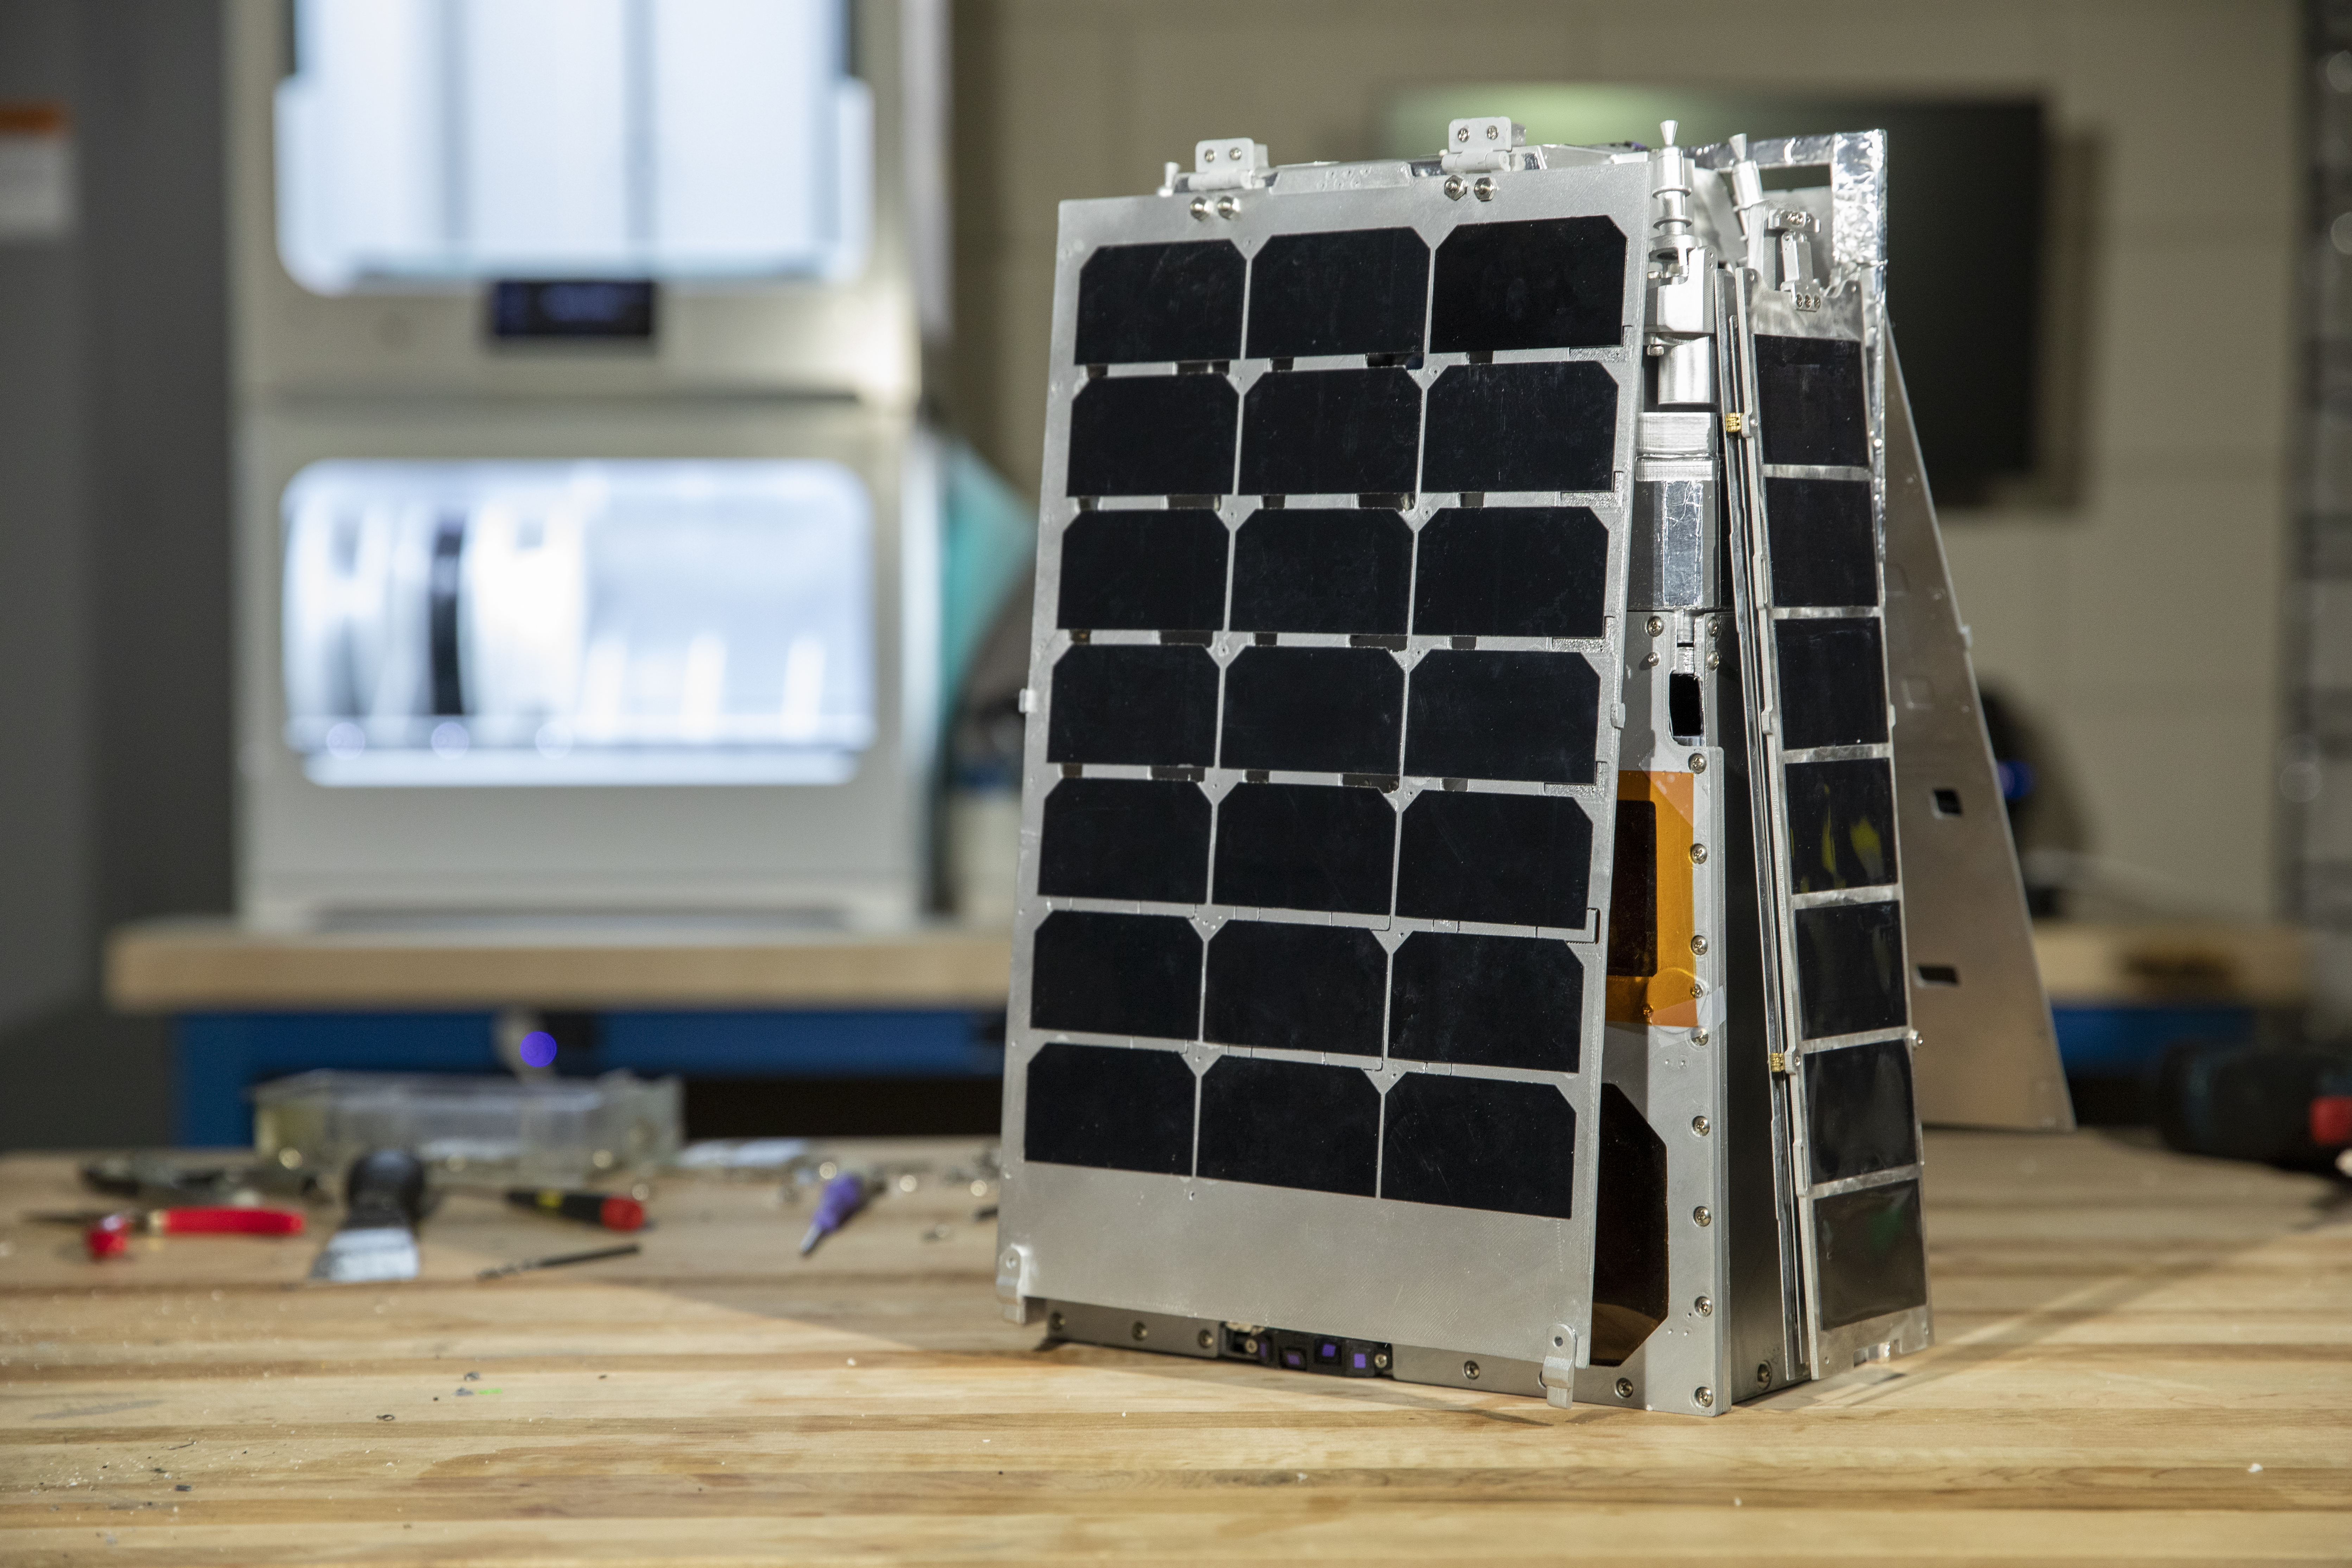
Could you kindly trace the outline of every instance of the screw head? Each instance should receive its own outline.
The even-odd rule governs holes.
[[[1482,202],[1492,201],[1496,189],[1495,182],[1490,177],[1481,176],[1475,183],[1472,188],[1476,198]]]
[[[1468,188],[1466,183],[1458,175],[1449,175],[1444,183],[1443,191],[1448,199],[1459,201],[1466,193]]]
[[[1700,1295],[1694,1300],[1694,1309],[1697,1314],[1703,1317],[1711,1316],[1713,1310],[1713,1303],[1710,1296]]]
[[[1477,1381],[1481,1374],[1481,1370],[1478,1363],[1474,1360],[1466,1360],[1463,1364],[1463,1374],[1467,1381]]]
[[[1692,1029],[1690,1037],[1691,1043],[1696,1046],[1704,1047],[1709,1043],[1710,1036],[1704,1027]]]
[[[1703,1137],[1709,1135],[1711,1131],[1711,1121],[1705,1114],[1694,1117],[1691,1124],[1692,1130],[1696,1135]]]
[[[1215,148],[1208,148],[1203,150],[1202,157],[1203,163],[1214,163],[1218,155]]]
[[[1241,207],[1238,200],[1234,196],[1227,195],[1219,199],[1215,206],[1216,213],[1222,218],[1230,219],[1236,216]]]
[[[1694,1391],[1694,1401],[1700,1408],[1711,1408],[1714,1402],[1714,1396],[1711,1388],[1702,1385]]]
[[[1708,940],[1704,934],[1695,934],[1690,940],[1690,950],[1696,955],[1703,955],[1707,952],[1709,946]]]
[[[1771,1367],[1768,1363],[1759,1364],[1756,1370],[1757,1383],[1759,1387],[1768,1387],[1771,1380]]]
[[[1066,1322],[1065,1315],[1057,1310],[1050,1314],[1048,1321],[1051,1331],[1058,1334],[1066,1330]]]
[[[1703,844],[1694,843],[1689,848],[1689,858],[1694,864],[1705,864],[1708,857],[1708,848]]]
[[[1706,657],[1706,667],[1711,670],[1720,667],[1720,657],[1719,653],[1710,650]]]
[[[1634,1390],[1632,1381],[1628,1378],[1620,1376],[1614,1383],[1614,1392],[1620,1399],[1629,1399],[1633,1396]]]
[[[1254,1356],[1258,1355],[1260,1349],[1260,1342],[1255,1337],[1245,1337],[1243,1342],[1244,1349],[1245,1353]]]
[[[1706,771],[1707,760],[1704,753],[1695,752],[1688,756],[1688,767],[1693,773],[1702,773]]]
[[[1387,1352],[1380,1352],[1374,1353],[1372,1360],[1373,1364],[1376,1369],[1386,1370],[1390,1363],[1390,1357]]]
[[[1138,1342],[1142,1342],[1148,1339],[1149,1330],[1146,1324],[1139,1321],[1133,1323],[1131,1327],[1131,1337]]]
[[[1469,128],[1465,125],[1457,128],[1455,132],[1455,138],[1457,142],[1466,142],[1469,136]]]
[[[1191,202],[1189,209],[1192,216],[1196,220],[1206,220],[1212,214],[1211,203],[1204,197],[1196,197]]]
[[[1485,133],[1487,140],[1492,141],[1498,139],[1498,128],[1492,124],[1486,126]]]
[[[1229,150],[1229,161],[1239,162],[1244,159],[1244,149],[1237,145]]]
[[[1662,635],[1664,628],[1664,623],[1661,617],[1653,616],[1646,621],[1646,629],[1649,636],[1655,637]]]
[[[1702,1228],[1711,1226],[1711,1210],[1704,1205],[1694,1208],[1692,1215],[1694,1222]]]
[[[1214,1335],[1212,1330],[1203,1329],[1197,1334],[1197,1342],[1200,1348],[1203,1350],[1213,1349],[1214,1345]]]

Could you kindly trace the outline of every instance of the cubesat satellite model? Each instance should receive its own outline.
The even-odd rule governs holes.
[[[1885,138],[1877,132],[1651,149],[1529,146],[1507,119],[1465,119],[1430,160],[1280,166],[1250,140],[1205,141],[1155,195],[1066,203],[1061,212],[1006,1088],[998,1287],[1009,1316],[1065,1340],[1694,1414],[1927,1344],[1932,1329],[1920,1207],[1920,1104],[1937,1120],[2047,1128],[2070,1122],[2001,804],[1885,318]],[[1769,172],[1825,169],[1827,183],[1767,191]]]

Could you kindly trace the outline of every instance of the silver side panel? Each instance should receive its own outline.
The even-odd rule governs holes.
[[[1885,625],[1897,721],[1893,732],[1911,951],[1911,1011],[1920,1041],[1914,1066],[1922,1122],[2042,1131],[2072,1131],[2074,1119],[2032,938],[2021,879],[1969,654],[1897,361],[1890,344],[1887,359],[1887,494],[1885,539]]]

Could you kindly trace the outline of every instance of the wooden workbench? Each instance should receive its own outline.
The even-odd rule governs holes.
[[[733,1006],[1002,1006],[1012,957],[1007,932],[943,924],[888,931],[730,927],[699,920],[665,924],[460,925],[436,930],[260,931],[224,918],[174,918],[133,922],[110,934],[105,958],[109,1002],[130,1013],[314,1008]],[[2035,942],[2048,994],[2059,1005],[2217,1001],[2284,1007],[2301,1003],[2307,989],[2305,938],[2295,927],[2232,923],[2051,921],[2036,926]]]
[[[105,1265],[84,1262],[72,1232],[18,1223],[25,1211],[85,1205],[62,1159],[0,1161],[0,1562],[591,1563],[1538,1560],[2245,1562],[2352,1560],[2352,1211],[2325,1181],[2169,1155],[2106,1137],[1937,1133],[1928,1141],[1928,1226],[1939,1344],[1917,1357],[1780,1394],[1712,1420],[1295,1373],[1041,1342],[995,1315],[990,1226],[971,1223],[971,1193],[937,1181],[883,1200],[804,1264],[792,1251],[805,1217],[765,1183],[667,1182],[642,1257],[479,1284],[478,1266],[583,1246],[589,1234],[474,1199],[453,1198],[426,1229],[425,1279],[387,1288],[299,1285],[317,1241],[173,1238]],[[970,1145],[895,1146],[947,1167]]]

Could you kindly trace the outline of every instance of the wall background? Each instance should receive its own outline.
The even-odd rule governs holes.
[[[2061,292],[2082,302],[2056,329],[2079,384],[2053,389],[2077,406],[2073,494],[1946,514],[1947,542],[1980,676],[2021,700],[2069,764],[2099,855],[2157,900],[2252,917],[2278,908],[2276,769],[2301,184],[2299,10],[2283,0],[2013,0],[1999,3],[1627,5],[1498,0],[1468,10],[1391,0],[965,0],[958,8],[958,420],[1017,484],[1037,483],[1056,201],[1147,191],[1203,136],[1250,134],[1282,162],[1376,156],[1388,99],[1408,83],[1510,80],[1675,81],[1879,95],[2041,94],[2064,161],[2053,178]],[[1894,276],[1889,304],[1900,327],[1904,279]],[[1624,136],[1652,142],[1655,127],[1627,125]]]
[[[228,910],[231,898],[226,357],[219,16],[209,0],[0,0],[0,98],[66,100],[74,121],[79,163],[79,231],[68,240],[0,245],[0,1147],[161,1141],[168,1134],[168,1055],[161,1020],[113,1018],[97,1001],[97,946],[105,929],[139,915]]]
[[[1948,515],[1948,540],[1980,670],[2027,703],[2070,763],[2102,853],[2182,904],[2252,916],[2276,909],[2281,658],[2300,200],[2298,9],[2287,0],[1895,0],[1769,8],[1693,0],[1672,7],[1496,0],[1468,9],[1399,0],[961,0],[956,8],[957,345],[944,394],[950,416],[1017,484],[1035,485],[1056,201],[1145,191],[1203,134],[1251,133],[1283,161],[1370,156],[1396,88],[1441,80],[1684,80],[1837,91],[2041,92],[2067,155],[2053,224],[2079,278],[2079,479],[2070,495]],[[79,127],[82,223],[70,241],[0,246],[0,1147],[157,1141],[166,1131],[168,1056],[159,1021],[110,1018],[97,1002],[97,943],[111,924],[149,914],[227,910],[231,901],[226,370],[219,13],[214,0],[0,0],[0,98],[66,99]]]

